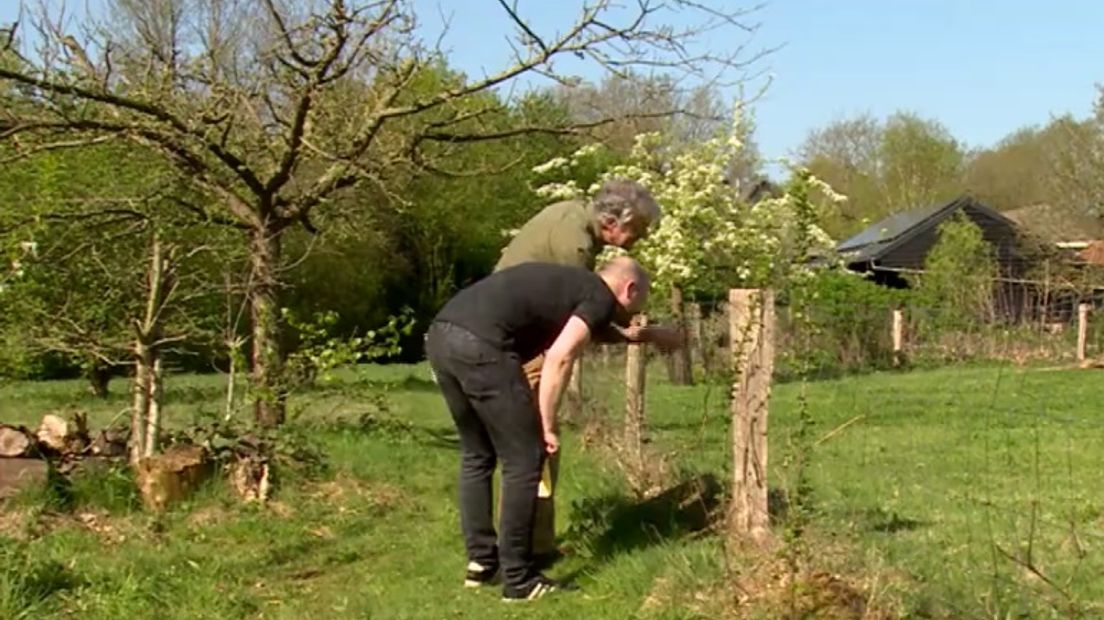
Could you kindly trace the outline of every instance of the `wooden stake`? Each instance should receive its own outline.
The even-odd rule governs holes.
[[[695,361],[703,370],[707,367],[703,338],[702,313],[700,303],[692,303],[686,305],[686,310],[688,333],[688,338],[687,347],[691,354],[692,366]]]
[[[770,390],[774,359],[774,299],[772,290],[732,289],[729,295],[730,329],[735,378],[732,401],[733,485],[728,527],[730,540],[738,545],[749,541],[761,546],[769,540],[768,488],[767,483],[767,437]]]
[[[1088,321],[1090,306],[1088,303],[1081,303],[1078,307],[1078,327],[1077,350],[1077,360],[1080,362],[1086,360],[1086,353],[1088,329]]]
[[[693,385],[692,369],[691,350],[687,345],[669,353],[670,381],[676,385]],[[670,302],[673,326],[685,334],[687,330],[687,324],[683,291],[680,286],[674,285],[670,287]]]
[[[636,459],[638,466],[643,453],[643,435],[645,407],[646,353],[644,344],[631,344],[627,346],[626,361],[626,397],[625,420],[625,446]],[[640,315],[634,319],[633,324],[641,326],[647,325],[647,315]]]
[[[903,363],[904,355],[904,312],[900,309],[894,309],[892,312],[892,329],[893,351],[893,365],[898,366]]]

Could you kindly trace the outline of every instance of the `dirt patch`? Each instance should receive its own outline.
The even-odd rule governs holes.
[[[31,509],[8,506],[4,506],[0,513],[0,536],[17,540],[25,540],[31,537],[31,527],[35,520],[35,515]]]
[[[277,516],[284,519],[289,519],[295,516],[296,512],[293,506],[281,501],[275,500],[271,500],[265,504],[270,511]]]
[[[104,511],[83,510],[73,513],[46,512],[30,517],[25,528],[28,537],[38,537],[57,530],[67,528],[81,529],[94,534],[107,546],[119,545],[130,539],[143,537],[143,529],[132,517],[113,515]]]
[[[187,522],[190,526],[198,528],[206,528],[225,523],[236,518],[232,512],[221,506],[205,506],[194,511],[187,517]]]
[[[882,593],[877,580],[861,576],[849,576],[817,570],[809,570],[791,573],[781,561],[771,559],[752,567],[744,567],[740,575],[728,580],[717,581],[704,589],[689,587],[669,578],[657,578],[641,609],[653,613],[674,608],[687,609],[700,616],[725,620],[760,617],[785,619],[852,620],[887,620],[901,616],[894,604],[880,600]]]
[[[315,528],[312,528],[307,530],[311,535],[324,540],[333,540],[335,536],[332,530],[327,525],[322,525]]]
[[[380,482],[371,482],[343,473],[332,479],[312,484],[305,489],[306,495],[312,499],[332,505],[340,514],[348,510],[351,504],[368,504],[377,510],[386,510],[412,505],[413,501],[403,490],[396,486]]]

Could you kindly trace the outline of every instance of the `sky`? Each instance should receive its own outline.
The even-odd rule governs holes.
[[[1070,113],[1080,117],[1089,114],[1096,96],[1095,84],[1104,82],[1104,2],[1084,0],[770,0],[750,18],[760,26],[749,44],[749,51],[780,47],[755,67],[771,77],[769,87],[755,105],[756,139],[766,158],[792,156],[810,131],[839,119],[865,113],[881,118],[903,109],[940,121],[968,148],[988,147],[1020,127],[1046,123],[1052,116]],[[503,23],[475,10],[476,0],[417,0],[427,20],[442,12],[453,16],[448,39],[453,64],[472,74],[501,64]],[[539,7],[529,12],[538,24],[564,24],[576,12],[577,3],[564,0],[523,3]],[[757,0],[735,5],[739,0],[722,0],[732,6],[753,6]],[[713,41],[718,48],[731,47],[732,42]]]
[[[1104,80],[1104,2],[1087,0],[770,0],[749,19],[761,25],[749,43],[749,50],[780,47],[754,67],[770,76],[770,86],[755,104],[756,140],[767,159],[792,156],[809,132],[832,121],[862,113],[882,117],[903,109],[941,122],[968,147],[988,147],[1019,127],[1046,123],[1054,115],[1069,113],[1082,117],[1090,113],[1098,84]],[[508,58],[506,19],[496,0],[415,0],[424,36],[435,38],[445,17],[451,25],[443,41],[453,66],[474,77],[501,67]],[[520,0],[520,9],[545,36],[567,26],[576,14],[581,0]],[[101,0],[69,0],[73,14],[101,11]],[[19,0],[0,0],[0,23],[11,21],[18,9]],[[591,79],[601,76],[593,67],[570,62],[561,67]],[[759,0],[713,0],[715,4],[737,7],[755,5]],[[721,51],[740,41],[712,40],[708,45]]]

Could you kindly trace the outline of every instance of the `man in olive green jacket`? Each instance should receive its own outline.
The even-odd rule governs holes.
[[[591,200],[568,200],[547,206],[524,225],[502,252],[496,271],[527,262],[546,262],[594,269],[597,257],[607,245],[628,249],[648,234],[650,228],[657,225],[661,216],[661,209],[647,189],[635,182],[624,180],[612,180],[606,182]],[[556,555],[553,492],[558,477],[559,457],[558,453],[549,456],[539,493],[533,532],[533,557],[551,558]],[[651,342],[665,349],[680,346],[683,336],[674,329],[655,327],[619,329],[619,336],[612,339],[630,342]],[[534,394],[538,393],[540,375],[545,356],[540,355],[524,365],[524,370]]]

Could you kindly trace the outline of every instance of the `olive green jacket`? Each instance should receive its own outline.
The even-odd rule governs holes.
[[[546,207],[526,223],[503,251],[495,271],[526,262],[544,262],[583,267],[590,270],[594,270],[596,259],[604,246],[600,238],[599,225],[588,205],[581,201],[572,200],[555,203]]]

